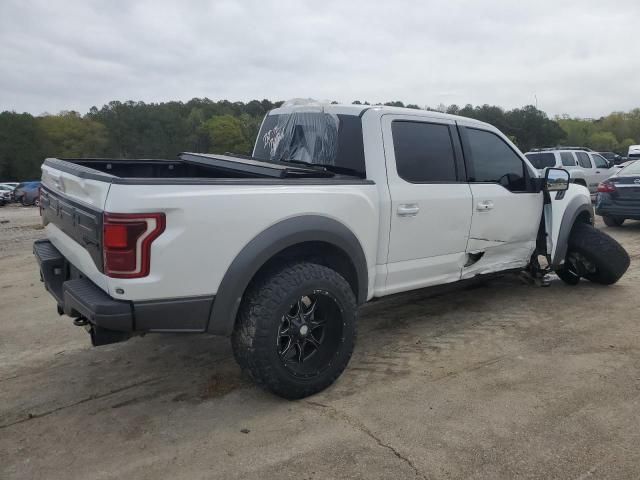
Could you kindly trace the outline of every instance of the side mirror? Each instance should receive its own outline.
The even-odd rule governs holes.
[[[547,168],[545,175],[544,189],[549,192],[560,191],[565,191],[569,188],[570,176],[568,171],[563,169],[555,168]]]

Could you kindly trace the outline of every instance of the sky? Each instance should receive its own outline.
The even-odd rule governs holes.
[[[640,107],[640,51],[637,28],[640,17],[639,0],[606,1],[503,1],[491,0],[471,1],[331,0],[253,1],[69,0],[61,1],[0,0],[0,109],[37,114],[74,110],[84,113],[111,100],[156,102],[206,97],[215,100],[247,101],[253,99],[283,100],[302,97],[351,103],[354,99],[374,103],[397,100],[422,106],[494,104],[509,109],[535,103],[551,116],[565,114],[592,119],[616,111]]]

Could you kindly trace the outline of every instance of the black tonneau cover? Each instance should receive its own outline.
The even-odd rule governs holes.
[[[325,177],[332,177],[334,174],[320,168],[307,167],[282,163],[268,162],[238,155],[226,155],[184,152],[178,157],[184,161],[202,164],[221,169],[237,171],[266,177],[279,178],[304,176]]]

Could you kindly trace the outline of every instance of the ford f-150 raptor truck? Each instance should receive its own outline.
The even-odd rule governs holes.
[[[382,106],[284,105],[265,116],[251,156],[182,153],[177,160],[47,159],[43,163],[40,207],[47,238],[33,244],[44,284],[58,304],[58,311],[88,329],[95,346],[150,332],[204,332],[229,336],[239,365],[261,386],[285,398],[302,398],[328,387],[345,369],[354,349],[358,306],[374,298],[426,287],[470,280],[509,271],[522,271],[536,279],[554,270],[566,283],[575,284],[582,278],[601,284],[614,284],[628,268],[629,256],[616,241],[595,228],[588,189],[570,182],[567,171],[550,167],[543,178],[510,140],[493,126],[471,119],[433,112]]]

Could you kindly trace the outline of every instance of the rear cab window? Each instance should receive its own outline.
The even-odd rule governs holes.
[[[403,180],[412,183],[447,182],[457,182],[457,176],[453,143],[448,125],[415,121],[395,120],[391,124],[396,166],[398,174]]]
[[[335,172],[366,178],[366,173],[361,118],[355,115],[325,113],[321,111],[303,111],[284,114],[272,114],[265,117],[254,147],[253,157],[260,160],[272,162],[286,161],[303,162],[312,165],[322,165]]]
[[[539,153],[527,153],[525,156],[536,169],[541,169],[553,167],[555,166],[556,161],[554,153],[550,152],[543,152]]]

